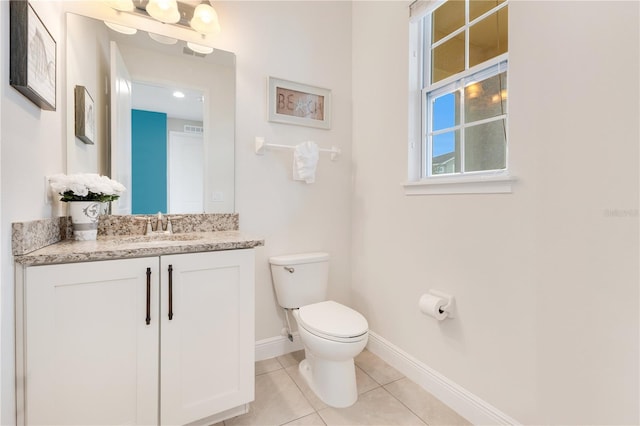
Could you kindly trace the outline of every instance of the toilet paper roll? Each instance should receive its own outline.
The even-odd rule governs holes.
[[[422,313],[433,317],[439,320],[443,320],[447,317],[447,313],[442,308],[447,305],[447,300],[430,294],[425,294],[420,297],[419,303],[419,307]]]

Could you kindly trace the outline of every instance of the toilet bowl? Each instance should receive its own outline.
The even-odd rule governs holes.
[[[299,335],[305,349],[305,358],[299,365],[300,372],[309,386],[320,399],[329,406],[342,408],[353,405],[357,400],[357,390],[355,372],[354,359],[366,346],[368,339],[368,324],[362,315],[347,307],[332,301],[326,301],[303,307],[292,312],[298,326]],[[340,320],[345,322],[340,325]]]
[[[271,270],[278,302],[282,307],[291,312],[298,326],[299,335],[305,350],[305,358],[299,365],[299,371],[312,391],[326,404],[333,407],[348,407],[357,401],[357,392],[354,359],[366,346],[368,339],[368,323],[362,315],[353,309],[331,300],[326,300],[326,293],[328,278],[328,263],[329,257],[327,253],[309,253],[274,257],[270,258]]]

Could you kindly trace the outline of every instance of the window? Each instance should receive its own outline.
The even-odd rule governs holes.
[[[415,66],[418,70],[416,81],[421,99],[418,113],[420,118],[415,124],[420,130],[419,171],[413,180],[429,181],[444,177],[475,179],[482,179],[488,176],[506,175],[507,169],[508,89],[507,85],[508,67],[508,0],[448,0],[440,3],[412,23],[413,49],[416,53]],[[412,14],[417,6],[418,1],[412,5]]]
[[[477,172],[491,170],[504,170],[506,166],[506,63],[503,62],[466,78],[461,79],[435,90],[426,93],[427,154],[426,158],[427,170],[425,176],[444,174]]]

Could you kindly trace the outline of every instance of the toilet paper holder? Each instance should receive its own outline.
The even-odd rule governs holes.
[[[447,318],[456,318],[455,311],[456,306],[455,301],[455,297],[449,294],[436,290],[428,290],[428,294],[444,299],[447,303],[439,309],[441,313],[447,312]]]

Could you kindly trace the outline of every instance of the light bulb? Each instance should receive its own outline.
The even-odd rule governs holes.
[[[203,23],[208,24],[212,22],[212,14],[210,10],[208,10],[212,7],[205,5],[199,5],[196,9],[194,16],[198,16],[198,17]]]
[[[149,0],[149,1],[146,7],[146,10],[150,16],[164,23],[177,23],[180,19],[180,12],[179,12],[176,0]]]
[[[216,33],[220,32],[220,27],[217,13],[213,7],[207,4],[203,3],[195,8],[193,17],[190,22],[191,27],[195,30],[201,33],[208,34]]]
[[[171,0],[157,0],[156,4],[162,11],[166,11],[170,9],[171,7]]]

